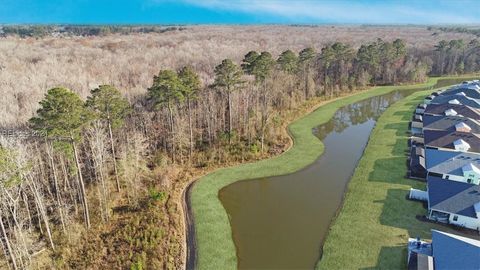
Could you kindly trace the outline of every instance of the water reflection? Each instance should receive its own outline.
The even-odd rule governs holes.
[[[321,255],[321,247],[331,222],[341,202],[345,188],[366,145],[371,131],[377,119],[389,105],[415,91],[413,90],[402,90],[371,98],[348,105],[338,110],[330,121],[314,129],[314,133],[322,140],[325,146],[325,151],[314,163],[299,171],[288,175],[236,182],[222,189],[218,195],[229,216],[240,269],[312,269]]]

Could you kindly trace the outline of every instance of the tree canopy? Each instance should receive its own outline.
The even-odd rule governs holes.
[[[110,85],[102,85],[97,88],[91,90],[91,95],[87,98],[86,102],[86,106],[93,112],[95,117],[109,122],[111,123],[112,127],[117,127],[123,124],[124,119],[130,111],[130,104],[121,94],[116,88]]]
[[[229,92],[235,90],[235,87],[243,83],[242,77],[243,73],[241,69],[230,59],[224,59],[219,65],[215,67],[215,80],[213,86],[223,88]]]
[[[297,72],[298,68],[299,60],[298,56],[292,51],[291,50],[287,50],[283,52],[282,52],[279,57],[278,56],[277,62],[281,70],[289,74],[293,74]]]
[[[84,107],[84,103],[77,94],[66,88],[57,87],[49,90],[42,101],[39,101],[41,108],[37,110],[37,116],[30,119],[31,127],[37,130],[43,131],[50,137],[54,136],[67,137],[71,137],[74,139],[79,139],[81,129],[90,118],[90,116]]]
[[[175,102],[182,102],[184,99],[184,92],[185,90],[181,80],[175,72],[171,70],[161,70],[158,75],[154,76],[153,84],[148,90],[148,94],[150,99],[154,104],[156,108],[165,104],[171,106]]]

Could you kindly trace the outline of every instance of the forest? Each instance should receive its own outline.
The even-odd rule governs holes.
[[[219,61],[207,72],[200,71],[198,65],[186,64],[176,68],[160,67],[150,79],[150,84],[136,95],[125,94],[120,82],[108,81],[90,88],[86,96],[69,84],[45,88],[33,107],[24,104],[20,113],[3,122],[0,139],[0,233],[2,240],[3,268],[18,269],[32,268],[91,269],[114,268],[147,269],[175,269],[182,265],[183,247],[183,220],[180,200],[183,189],[189,181],[212,169],[233,164],[265,158],[283,152],[289,143],[285,128],[292,118],[322,100],[329,99],[378,85],[392,85],[422,82],[429,76],[449,75],[478,72],[480,68],[480,43],[475,38],[443,40],[426,49],[412,47],[403,39],[377,39],[359,44],[336,41],[320,47],[309,46],[299,49],[287,49],[277,52],[266,50],[248,50],[239,62],[233,56]],[[16,101],[26,103],[27,96],[16,95]],[[4,72],[9,67],[2,67],[0,73]]]
[[[97,26],[93,25],[84,25],[86,26],[78,25],[7,25],[0,28],[2,36],[17,36],[23,38],[31,37],[34,38],[42,38],[48,36],[60,35],[67,36],[104,36],[112,34],[119,34],[126,35],[136,33],[164,33],[170,31],[181,31],[187,28],[180,26],[135,26],[101,25]]]

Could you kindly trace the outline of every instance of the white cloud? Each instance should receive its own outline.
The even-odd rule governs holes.
[[[476,23],[480,23],[480,17],[473,12],[466,12],[472,4],[480,9],[480,3],[466,1],[462,2],[450,2],[446,1],[442,2],[402,1],[381,2],[377,1],[346,1],[280,0],[232,0],[228,1],[214,0],[179,0],[182,2],[194,6],[220,11],[239,12],[260,16],[264,15],[273,16],[277,16],[291,22],[321,22],[344,23],[402,23],[447,24]],[[156,0],[156,2],[163,2],[166,0]]]

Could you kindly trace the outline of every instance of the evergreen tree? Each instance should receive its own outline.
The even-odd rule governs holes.
[[[49,90],[40,104],[41,108],[37,110],[37,116],[30,119],[32,128],[43,132],[49,137],[55,140],[63,140],[67,137],[72,145],[75,161],[84,210],[84,217],[87,228],[90,228],[90,218],[84,180],[83,179],[76,143],[82,139],[81,132],[82,128],[88,123],[90,116],[84,107],[84,103],[77,94],[65,88],[58,87]]]
[[[259,56],[259,54],[255,51],[249,51],[245,56],[241,65],[242,68],[245,73],[249,75],[252,75],[253,69],[253,65],[255,61]]]
[[[299,62],[300,70],[302,71],[302,75],[304,83],[304,87],[305,99],[308,99],[309,95],[310,84],[308,83],[310,82],[311,70],[313,63],[314,58],[315,60],[316,54],[316,53],[314,49],[310,47],[303,49],[299,54]]]
[[[231,96],[232,92],[236,90],[240,85],[244,83],[242,79],[243,73],[241,69],[230,59],[224,59],[221,64],[215,67],[215,80],[213,86],[221,89],[226,92],[227,96],[227,107],[225,120],[226,132],[228,132],[229,138],[229,142],[231,142],[232,128],[232,100]]]
[[[119,181],[117,165],[112,129],[118,128],[119,126],[123,125],[125,118],[130,111],[130,105],[126,99],[122,97],[121,93],[114,87],[109,85],[102,85],[91,91],[91,96],[87,97],[86,105],[93,113],[96,118],[102,120],[107,124],[112,155],[117,191],[120,191],[120,181]]]
[[[190,143],[189,156],[191,160],[191,158],[194,147],[193,137],[192,116],[192,101],[195,101],[198,97],[198,92],[200,89],[200,81],[199,77],[194,70],[190,67],[186,66],[181,69],[178,73],[180,80],[183,85],[182,89],[184,98],[186,99],[188,112],[189,124],[189,137]]]
[[[281,70],[289,74],[293,74],[297,72],[298,70],[299,59],[297,55],[295,53],[290,50],[285,50],[287,51],[282,52],[277,60],[277,64],[278,63]]]
[[[149,98],[153,103],[156,109],[160,109],[164,106],[166,106],[168,110],[170,131],[172,144],[173,155],[173,159],[175,162],[175,154],[176,150],[175,141],[175,129],[174,108],[176,104],[183,102],[185,98],[184,95],[185,90],[181,80],[175,72],[171,70],[161,70],[158,75],[154,76],[153,84],[148,90],[148,94]]]

